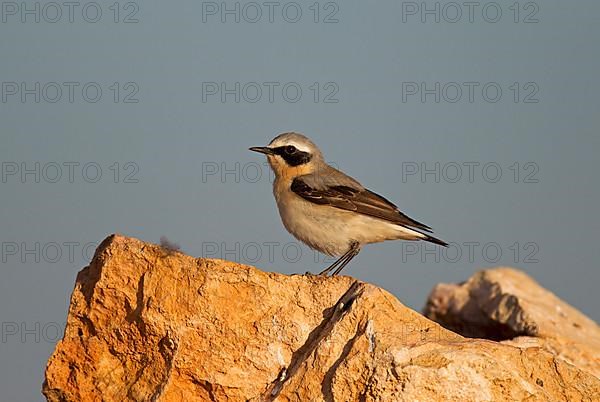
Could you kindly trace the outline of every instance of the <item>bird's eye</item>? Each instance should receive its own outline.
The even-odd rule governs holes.
[[[289,145],[284,148],[284,152],[289,155],[291,155],[295,153],[296,152],[296,148],[294,146],[290,145]]]

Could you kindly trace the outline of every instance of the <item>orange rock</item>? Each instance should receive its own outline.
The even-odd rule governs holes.
[[[226,261],[196,258],[123,236],[111,236],[100,245],[91,264],[79,273],[71,300],[65,333],[48,362],[43,392],[49,401],[376,401],[495,401],[499,400],[558,401],[592,401],[600,392],[600,380],[539,348],[521,348],[496,342],[463,338],[406,307],[386,291],[346,276],[329,278],[307,275],[281,275]]]
[[[543,287],[523,272],[512,268],[502,267],[478,272],[461,285],[445,284],[438,284],[430,294],[424,312],[427,317],[464,336],[501,340],[508,344],[521,347],[540,347],[560,358],[600,378],[600,328],[596,323]]]

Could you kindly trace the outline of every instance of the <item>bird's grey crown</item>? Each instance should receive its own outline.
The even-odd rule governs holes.
[[[299,133],[291,132],[283,133],[279,135],[272,140],[269,145],[270,148],[275,148],[289,145],[293,146],[300,151],[308,153],[312,155],[321,155],[320,151],[316,145],[307,137]]]

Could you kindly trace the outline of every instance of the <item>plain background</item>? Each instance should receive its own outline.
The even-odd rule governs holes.
[[[78,3],[69,22],[69,9],[25,1],[29,10],[39,6],[39,23],[29,13],[21,23],[21,3],[4,2],[0,30],[0,76],[3,98],[0,104],[0,206],[2,258],[0,268],[0,392],[2,401],[39,401],[45,363],[60,336],[77,272],[87,264],[95,246],[114,231],[154,243],[165,235],[190,255],[227,258],[256,265],[263,270],[289,273],[321,270],[329,261],[298,244],[282,227],[271,192],[271,179],[263,157],[246,148],[266,144],[278,133],[295,130],[306,134],[320,146],[328,160],[395,203],[410,216],[432,226],[438,236],[454,245],[446,252],[410,243],[390,242],[366,247],[344,273],[386,288],[411,307],[420,310],[435,283],[463,281],[478,269],[503,265],[516,266],[597,321],[600,317],[597,289],[599,281],[597,236],[600,228],[598,164],[600,115],[598,95],[600,4],[596,1],[516,2],[491,3],[482,2],[472,12],[460,3],[424,3],[434,14],[421,14],[422,2],[372,1],[277,3],[270,22],[269,9],[261,3],[239,3],[239,23],[235,14],[220,15],[222,2],[183,1],[176,4],[156,1],[117,3],[118,15],[112,2]],[[226,9],[235,10],[236,2],[225,2]]]

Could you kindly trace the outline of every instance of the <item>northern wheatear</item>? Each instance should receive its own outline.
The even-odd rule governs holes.
[[[275,174],[273,191],[282,221],[286,229],[295,237],[317,251],[332,256],[341,257],[319,274],[324,276],[333,270],[332,276],[338,274],[359,251],[363,245],[388,240],[425,240],[443,246],[448,246],[445,242],[429,235],[431,228],[406,216],[396,206],[386,199],[362,186],[358,181],[327,164],[321,152],[311,140],[301,134],[290,132],[276,136],[267,147],[253,147],[249,150],[266,154],[269,163]]]

